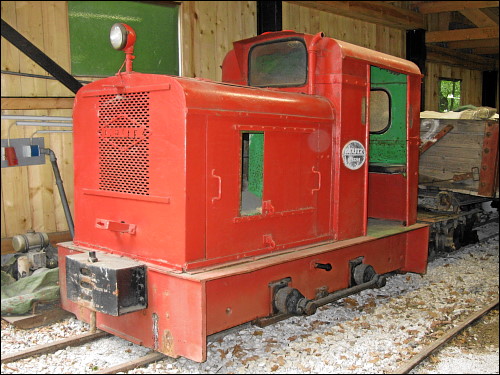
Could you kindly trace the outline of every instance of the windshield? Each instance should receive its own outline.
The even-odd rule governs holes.
[[[305,84],[307,80],[307,53],[305,44],[302,40],[292,39],[275,41],[255,46],[250,50],[249,59],[249,85],[251,86],[270,87],[268,86],[279,87],[300,86]]]

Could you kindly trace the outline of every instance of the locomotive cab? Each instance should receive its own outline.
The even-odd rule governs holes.
[[[223,81],[232,83],[321,96],[329,99],[336,114],[335,129],[331,140],[333,164],[333,208],[331,228],[335,239],[342,240],[367,234],[369,218],[384,219],[400,222],[404,227],[416,223],[419,130],[420,71],[416,65],[408,61],[326,37],[321,33],[310,35],[286,31],[270,33],[234,43],[234,49],[228,53],[223,65]]]

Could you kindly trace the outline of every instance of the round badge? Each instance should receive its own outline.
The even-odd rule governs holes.
[[[360,168],[365,163],[366,157],[366,151],[362,143],[358,141],[354,140],[347,143],[344,147],[342,153],[342,157],[344,165],[349,169],[356,170]]]

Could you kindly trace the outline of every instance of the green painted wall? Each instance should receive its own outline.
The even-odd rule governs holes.
[[[178,5],[167,6],[127,1],[68,1],[68,6],[72,68],[72,75],[89,76],[110,76],[117,73],[125,58],[124,52],[112,49],[109,39],[109,32],[113,24],[121,22],[129,25],[136,31],[137,37],[134,53],[135,57],[133,68],[135,72],[179,75],[178,16]]]

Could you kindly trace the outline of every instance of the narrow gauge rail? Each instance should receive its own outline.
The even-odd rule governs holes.
[[[483,317],[499,305],[499,299],[495,301],[469,316],[463,321],[455,327],[447,332],[442,337],[426,347],[418,354],[414,356],[414,357],[397,368],[392,374],[407,374],[414,368],[452,339],[461,332]]]
[[[45,344],[40,345],[15,353],[2,356],[1,363],[6,364],[27,358],[45,354],[53,353],[59,350],[72,346],[77,346],[112,335],[104,331],[96,330],[94,332],[90,331],[76,336],[66,338]],[[128,371],[138,367],[145,366],[153,362],[167,358],[164,354],[153,351],[143,356],[108,368],[102,369],[93,373],[98,374],[113,374]],[[208,336],[207,341],[214,341],[228,334],[243,329],[252,323],[247,323],[236,327],[233,327],[218,333]]]
[[[58,350],[66,348],[69,346],[76,346],[84,344],[88,342],[102,338],[110,335],[109,333],[99,330],[95,332],[88,332],[80,335],[59,340],[47,344],[39,345],[34,347],[14,354],[2,356],[1,363],[4,364],[35,356],[54,352]],[[137,367],[143,366],[155,361],[163,359],[166,356],[157,352],[151,352],[139,358],[105,369],[94,372],[97,374],[112,374],[127,371]]]
[[[461,332],[482,318],[499,305],[498,299],[472,314],[459,324],[433,343],[424,348],[420,353],[416,355],[410,360],[404,363],[391,373],[398,374],[405,374],[409,372]],[[45,344],[40,345],[15,353],[2,356],[1,363],[4,364],[15,362],[27,358],[45,354],[52,353],[70,346],[77,346],[109,336],[111,334],[97,329],[95,332],[90,331],[86,333]],[[100,374],[113,374],[121,372],[125,372],[167,358],[164,354],[157,352],[151,352],[143,356],[108,368],[104,368],[93,373]],[[215,341],[230,333],[236,332],[250,325],[252,323],[246,323],[208,336],[207,341]],[[498,216],[481,223],[476,229],[494,222],[498,222]],[[498,236],[498,232],[480,239],[480,243],[484,242],[493,237]],[[445,253],[438,253],[437,256],[441,256]]]
[[[109,335],[109,333],[99,330],[95,332],[89,332],[79,335],[59,340],[46,344],[38,345],[34,347],[24,350],[20,352],[8,355],[2,356],[1,361],[2,364],[13,362],[26,358],[30,357],[54,352],[58,350],[63,349],[69,346],[77,346]]]
[[[452,339],[467,328],[481,319],[492,310],[498,307],[499,303],[498,299],[478,311],[470,315],[463,321],[440,338],[426,347],[417,355],[397,368],[392,374],[407,374],[413,369],[442,347]],[[109,333],[98,330],[94,333],[90,332],[80,335],[37,346],[14,354],[3,356],[1,360],[2,364],[13,362],[30,357],[54,352],[69,346],[76,346],[111,335]],[[105,369],[94,372],[97,374],[114,374],[131,370],[165,358],[164,354],[157,352],[151,352],[143,356]],[[243,327],[239,326],[211,336],[211,341],[221,336],[221,334],[227,334]]]
[[[482,308],[482,309],[468,316],[465,320],[449,331],[442,337],[426,347],[417,355],[397,368],[392,374],[407,374],[413,369],[442,347],[452,339],[467,328],[482,318],[499,305],[499,300],[498,299]],[[76,336],[56,341],[48,344],[40,345],[18,353],[2,356],[1,363],[5,364],[33,356],[51,353],[69,346],[76,346],[111,335],[109,333],[98,330],[93,333],[91,332]],[[131,370],[165,358],[164,354],[157,352],[151,352],[143,356],[96,372],[96,374],[114,374]],[[242,328],[242,325],[217,334],[209,336],[210,341],[214,340],[228,333]]]

